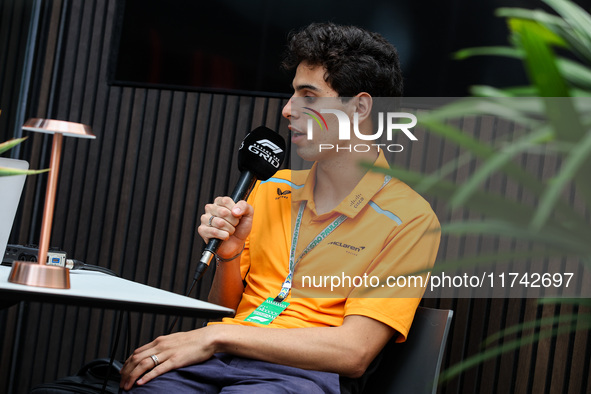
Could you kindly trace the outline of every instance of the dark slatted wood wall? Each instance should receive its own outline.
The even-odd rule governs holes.
[[[260,124],[287,133],[281,110],[284,100],[276,99],[108,86],[106,82],[106,69],[116,0],[55,0],[41,2],[39,28],[27,116],[59,118],[91,125],[98,138],[94,141],[66,139],[51,243],[67,251],[72,257],[115,270],[122,277],[178,293],[185,293],[203,245],[194,232],[204,205],[214,196],[227,192],[237,178],[235,151],[245,133]],[[22,303],[0,311],[0,391],[21,393],[38,384],[74,373],[79,366],[96,357],[108,357],[114,338],[116,315],[115,311],[34,303]],[[591,349],[588,330],[527,346],[476,367],[440,387],[441,393],[591,393],[589,356]],[[538,317],[580,312],[568,307],[538,306],[533,299],[425,299],[426,306],[454,309],[455,314],[444,362],[447,367],[477,352],[484,337],[512,324]],[[3,107],[19,91],[14,79],[20,78],[22,51],[34,1],[1,0],[0,52],[5,59],[0,66]],[[28,177],[11,243],[37,243],[45,177]],[[415,169],[432,170],[459,153],[455,147],[427,134],[421,136],[421,144],[391,158],[393,162]],[[131,332],[132,348],[166,332],[171,318],[132,312],[123,327]],[[500,247],[517,247],[498,240],[444,238],[439,258],[451,258]],[[21,150],[20,156],[30,161],[33,168],[47,166],[50,139],[33,134]],[[6,106],[0,118],[0,137],[4,140],[14,134],[10,114],[15,106]],[[492,178],[487,187],[516,196],[522,192],[502,178]],[[449,213],[442,201],[430,200],[442,221],[471,214],[467,212]],[[479,139],[494,140],[498,124],[487,118]],[[186,330],[204,323],[196,319],[183,319],[179,326]],[[196,295],[204,299],[211,275],[209,271]],[[453,175],[458,183],[467,176],[463,170]],[[120,346],[117,356],[123,358],[127,350]],[[474,127],[466,120],[467,133]],[[542,166],[538,161],[527,165]]]
[[[17,1],[13,0],[0,1],[0,111],[0,141],[4,141],[10,138],[14,131],[13,126],[16,120],[21,84],[21,77],[26,55],[27,39],[31,16],[32,0]]]

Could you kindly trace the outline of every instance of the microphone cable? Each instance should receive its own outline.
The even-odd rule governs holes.
[[[189,297],[198,281],[200,280],[203,275],[205,271],[205,269],[203,269],[203,265],[198,263],[192,282],[189,289],[184,296]],[[179,316],[177,315],[170,326],[168,331],[168,335],[172,334],[172,332],[177,322],[178,322]],[[198,268],[202,268],[201,270]],[[207,266],[204,267],[207,268]]]
[[[113,276],[118,276],[115,272],[107,268],[95,265],[85,263],[79,260],[73,259],[66,259],[66,264],[65,268],[73,270],[85,270],[99,272]]]
[[[108,384],[109,378],[110,378],[115,359],[115,354],[119,343],[122,326],[124,315],[126,311],[120,309],[119,313],[115,340],[113,344],[110,357],[108,366],[105,375],[101,391],[101,394],[105,393],[106,388]],[[128,338],[130,337],[130,333],[129,314],[128,317]]]
[[[115,356],[119,343],[121,335],[123,320],[126,315],[127,326],[125,342],[127,356],[131,351],[130,347],[131,345],[131,324],[129,311],[121,309],[119,312],[117,320],[117,326],[115,334],[115,339],[112,347],[108,365],[105,374],[101,391],[100,392],[101,394],[105,393],[113,368],[115,360]],[[118,277],[118,276],[114,271],[104,267],[85,263],[79,260],[73,259],[66,259],[66,268],[73,270],[84,270],[98,272],[108,275]]]

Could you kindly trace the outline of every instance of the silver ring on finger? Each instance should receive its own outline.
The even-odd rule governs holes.
[[[216,217],[215,215],[211,215],[210,219],[209,217],[209,221],[208,223],[211,228],[212,226],[212,220]]]
[[[159,361],[158,357],[155,355],[151,355],[150,357],[154,363],[155,364],[154,367],[158,366],[160,362]]]

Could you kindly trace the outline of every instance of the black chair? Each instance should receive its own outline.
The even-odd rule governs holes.
[[[363,393],[372,394],[378,393],[393,394],[427,394],[436,393],[439,374],[446,342],[453,314],[451,310],[434,309],[419,307],[416,312],[410,331],[405,342],[401,343],[389,342],[383,350],[382,359],[376,371],[370,376]]]

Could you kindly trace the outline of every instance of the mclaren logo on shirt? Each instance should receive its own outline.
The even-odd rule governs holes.
[[[358,253],[364,250],[366,246],[356,246],[336,241],[332,241],[327,245],[333,245],[346,249],[346,252],[354,255],[358,255]]]
[[[290,192],[292,191],[288,190],[283,191],[279,188],[277,188],[277,193],[278,197],[275,198],[276,200],[281,199],[288,199],[288,195],[292,193]]]

